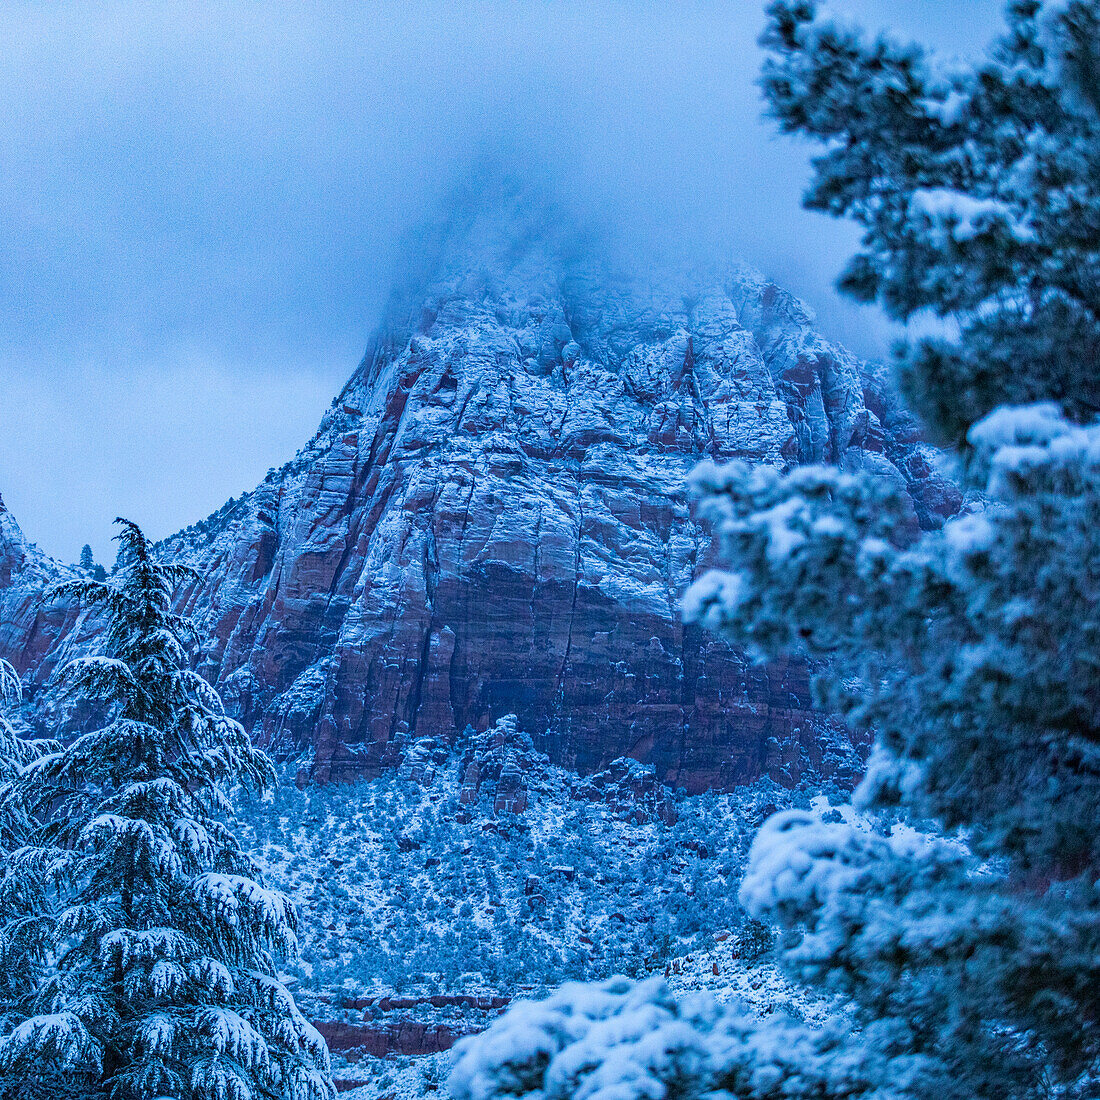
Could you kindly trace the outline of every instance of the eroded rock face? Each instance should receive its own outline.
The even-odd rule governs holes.
[[[483,794],[491,794],[494,814],[522,814],[528,807],[529,786],[544,780],[549,770],[549,759],[535,748],[530,734],[519,729],[516,715],[505,715],[486,731],[473,731],[472,735],[462,738],[459,765],[462,776],[460,803],[464,806],[474,806]]]
[[[702,284],[620,283],[567,269],[535,250],[505,265],[444,274],[409,317],[390,323],[298,459],[239,504],[213,538],[179,537],[165,548],[197,563],[206,579],[183,600],[213,638],[201,665],[242,719],[269,740],[313,744],[319,778],[370,775],[400,762],[408,745],[426,735],[450,741],[469,724],[483,730],[510,712],[554,761],[592,772],[625,755],[656,764],[660,778],[691,790],[733,784],[767,773],[791,782],[809,765],[825,771],[837,731],[811,709],[807,669],[792,663],[757,669],[729,647],[679,620],[679,597],[707,560],[709,536],[692,522],[684,475],[704,456],[779,464],[822,460],[870,469],[911,486],[917,523],[957,504],[904,415],[894,413],[854,358],[817,335],[807,311],[775,285],[740,271]]]
[[[578,777],[570,794],[576,800],[600,803],[609,807],[619,817],[640,824],[647,821],[660,820],[669,825],[675,824],[677,815],[671,791],[657,780],[654,767],[630,758],[621,758],[611,762],[607,768],[584,778]]]
[[[60,660],[81,651],[95,632],[95,628],[78,609],[44,601],[42,597],[52,584],[78,576],[77,571],[53,561],[26,540],[16,521],[0,497],[0,655],[12,663],[19,674],[30,673],[36,683],[44,682]]]
[[[474,263],[460,247],[444,246],[438,276],[412,305],[396,312],[298,458],[210,522],[168,540],[162,550],[199,566],[203,580],[181,594],[181,609],[197,617],[210,640],[199,664],[235,714],[264,742],[313,746],[316,778],[374,775],[401,762],[408,746],[428,736],[450,742],[469,725],[483,730],[510,712],[553,760],[591,773],[626,755],[655,765],[660,780],[692,790],[729,786],[767,773],[791,783],[810,766],[827,774],[841,757],[836,726],[812,710],[806,667],[785,663],[757,669],[730,647],[679,619],[679,597],[708,560],[709,536],[693,522],[684,477],[704,457],[777,464],[827,460],[907,483],[914,502],[914,523],[929,525],[958,506],[958,495],[938,474],[910,419],[891,404],[880,381],[815,331],[812,316],[798,301],[759,276],[736,270],[717,276],[614,279],[592,267],[567,263],[549,249],[511,239],[483,250]],[[0,639],[0,652],[29,651],[26,609]],[[35,641],[22,667],[34,670],[45,649]]]
[[[448,1050],[460,1039],[475,1031],[447,1024],[431,1024],[408,1018],[380,1024],[356,1024],[317,1020],[314,1025],[324,1038],[330,1050],[344,1054],[352,1052],[358,1057],[365,1055],[379,1058],[393,1056],[420,1057]]]

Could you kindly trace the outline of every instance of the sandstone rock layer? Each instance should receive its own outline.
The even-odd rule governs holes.
[[[694,790],[729,786],[766,773],[788,783],[809,769],[832,773],[848,758],[836,726],[811,708],[807,668],[793,663],[757,668],[728,646],[679,620],[680,595],[707,561],[710,536],[693,522],[684,477],[704,457],[777,464],[827,460],[907,483],[918,522],[928,526],[958,505],[907,417],[892,404],[881,381],[849,354],[820,336],[806,307],[765,279],[736,269],[717,275],[615,278],[534,242],[510,237],[470,260],[468,250],[444,245],[434,280],[393,314],[306,448],[253,492],[161,548],[198,566],[203,580],[181,594],[181,609],[196,616],[209,638],[198,669],[219,687],[231,711],[269,745],[311,747],[317,778],[368,776],[398,764],[418,738],[453,739],[469,725],[482,730],[512,712],[552,760],[592,773],[620,756],[655,764],[662,780]],[[21,604],[0,630],[0,647],[40,684],[50,665]]]

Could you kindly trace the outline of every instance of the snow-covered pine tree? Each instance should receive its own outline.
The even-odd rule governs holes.
[[[0,1035],[19,1021],[19,1006],[39,980],[43,961],[43,922],[48,920],[48,898],[42,877],[18,872],[13,862],[13,854],[25,845],[33,834],[34,825],[19,802],[10,796],[10,785],[27,765],[42,755],[59,747],[56,742],[24,738],[5,714],[6,708],[17,705],[22,699],[21,683],[13,665],[0,658]]]
[[[821,15],[814,0],[781,0],[771,4],[763,43],[771,53],[763,74],[766,93],[781,128],[825,144],[804,202],[812,209],[853,219],[863,230],[862,246],[843,273],[841,286],[860,300],[877,302],[899,320],[927,312],[946,319],[959,338],[940,335],[914,341],[901,356],[901,378],[909,398],[930,428],[949,443],[962,443],[970,426],[999,405],[1055,400],[1072,416],[1092,416],[1100,407],[1100,251],[1095,247],[1100,225],[1100,12],[1093,0],[1014,0],[1006,5],[1008,25],[984,61],[972,67],[939,64],[927,50],[882,36],[870,42],[859,30]]]
[[[171,610],[170,592],[189,570],[155,561],[149,542],[134,524],[119,520],[122,567],[109,585],[82,579],[57,586],[53,595],[105,608],[108,623],[102,655],[73,660],[60,672],[61,689],[97,701],[109,715],[105,725],[21,768],[5,795],[37,827],[30,843],[12,854],[9,874],[29,880],[28,897],[42,883],[55,885],[57,901],[41,934],[48,965],[18,1005],[19,1018],[0,1040],[0,1094],[13,1100],[41,1095],[143,1100],[166,1095],[185,1100],[258,1100],[262,1098],[328,1098],[332,1093],[326,1046],[277,977],[277,962],[295,950],[296,915],[288,898],[261,885],[259,872],[228,829],[226,788],[237,783],[264,789],[274,779],[272,766],[237,723],[226,717],[215,691],[186,665],[185,650],[193,629]]]
[[[94,571],[95,564],[93,552],[89,544],[85,544],[82,548],[80,558],[79,565],[82,571],[86,574],[90,574]]]
[[[15,775],[24,761],[24,750],[22,741],[18,738],[6,714],[6,708],[21,701],[22,691],[19,677],[12,665],[0,657],[0,782],[6,781]]]
[[[21,698],[20,681],[13,667],[6,661],[0,658],[0,1029],[4,1029],[9,1011],[18,995],[18,991],[10,982],[13,949],[5,932],[8,922],[22,908],[9,889],[10,874],[9,865],[10,852],[23,840],[22,833],[3,796],[4,786],[19,773],[24,761],[22,744],[5,713],[5,707]],[[18,960],[18,969],[26,969],[28,964],[23,960]]]
[[[976,502],[941,530],[918,536],[905,493],[852,470],[704,468],[695,479],[730,566],[697,581],[686,601],[687,615],[763,656],[797,653],[830,661],[825,698],[877,741],[857,802],[959,832],[966,844],[900,831],[888,836],[794,812],[771,820],[757,839],[741,898],[751,912],[800,934],[788,962],[849,996],[862,1030],[836,1056],[873,1061],[872,1086],[906,1097],[1095,1097],[1100,1089],[1100,429],[1094,419],[1100,399],[1100,2],[1016,0],[1008,6],[1008,31],[974,70],[940,69],[925,51],[838,27],[806,0],[771,4],[766,92],[783,127],[829,143],[817,164],[808,205],[859,221],[865,246],[848,269],[844,285],[904,318],[923,308],[955,321],[954,331],[901,351],[906,388],[939,438],[961,441],[960,466]]]
[[[0,658],[0,856],[5,857],[26,839],[26,830],[29,824],[11,799],[5,797],[7,785],[18,776],[23,767],[36,757],[43,748],[55,747],[52,742],[47,745],[20,737],[6,711],[22,701],[22,690],[19,676],[11,664]],[[7,858],[0,865],[0,907],[4,904],[7,879]],[[6,967],[5,943],[0,932],[0,984],[4,981]]]

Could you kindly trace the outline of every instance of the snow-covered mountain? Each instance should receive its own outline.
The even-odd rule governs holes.
[[[811,709],[807,669],[794,663],[758,669],[729,647],[679,620],[679,597],[706,561],[710,536],[692,521],[684,477],[703,456],[778,464],[824,460],[873,470],[910,486],[915,524],[932,525],[959,503],[879,375],[821,336],[808,309],[773,283],[747,270],[610,273],[609,266],[564,244],[546,208],[513,200],[452,222],[430,254],[431,276],[398,298],[366,355],[304,449],[251,493],[163,543],[162,551],[199,566],[203,580],[181,594],[181,606],[206,629],[200,668],[257,737],[312,747],[319,777],[371,775],[401,762],[410,744],[426,736],[451,741],[468,726],[484,729],[511,712],[554,761],[591,772],[624,755],[655,764],[663,780],[692,790],[729,786],[766,774],[788,783],[808,772],[833,773],[849,758],[836,725]],[[0,650],[39,686],[53,665],[44,648],[62,627],[31,617],[11,587],[28,581],[13,571],[5,599],[19,610],[0,630]]]
[[[27,540],[15,519],[0,496],[0,654],[12,662],[20,673],[28,673],[32,684],[37,685],[45,669],[52,669],[62,653],[87,641],[89,634],[86,618],[74,609],[43,603],[41,597],[51,584],[76,576],[75,570],[52,559]]]

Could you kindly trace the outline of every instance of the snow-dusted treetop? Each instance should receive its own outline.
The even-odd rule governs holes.
[[[864,229],[863,245],[843,273],[842,286],[861,300],[876,301],[901,320],[927,311],[954,321],[959,339],[932,338],[916,342],[905,355],[903,381],[914,404],[949,441],[961,441],[968,426],[998,404],[1057,399],[1074,415],[1089,415],[1100,406],[1100,313],[1100,252],[1094,247],[1100,219],[1100,82],[1097,78],[1100,17],[1092,0],[1015,0],[1007,5],[1008,27],[979,65],[942,64],[930,51],[881,36],[872,40],[851,25],[832,19],[814,0],[776,0],[763,42],[772,53],[763,75],[772,110],[783,128],[824,142],[806,200],[809,208],[854,219]]]

